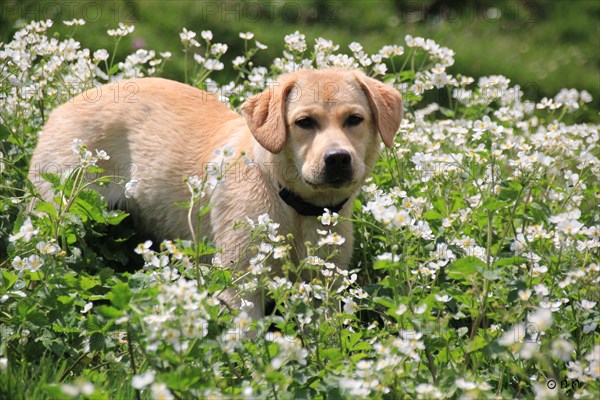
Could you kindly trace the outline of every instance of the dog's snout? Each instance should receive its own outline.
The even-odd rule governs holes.
[[[347,150],[333,149],[335,150],[330,150],[325,153],[324,158],[325,165],[329,168],[330,167],[338,168],[343,167],[350,166],[352,159],[350,154]]]
[[[353,176],[352,165],[352,156],[347,150],[339,149],[330,149],[324,153],[325,175],[325,181],[328,183],[341,183],[352,180]]]

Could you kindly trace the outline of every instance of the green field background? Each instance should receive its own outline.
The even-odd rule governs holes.
[[[214,41],[228,43],[229,49],[223,60],[227,62],[243,52],[244,41],[239,38],[239,32],[255,32],[255,38],[270,47],[256,56],[256,64],[268,66],[272,59],[282,53],[284,36],[297,30],[306,35],[310,45],[318,36],[333,40],[347,50],[347,45],[354,41],[360,42],[368,53],[375,53],[385,44],[404,44],[405,34],[430,38],[456,51],[456,64],[449,71],[477,77],[487,75],[503,74],[523,87],[527,98],[535,100],[556,94],[563,87],[589,91],[594,98],[588,117],[597,118],[600,102],[600,0],[505,0],[479,1],[433,0],[373,0],[249,1],[109,0],[11,1],[3,0],[0,15],[0,41],[7,42],[19,25],[19,21],[50,19],[56,21],[54,31],[70,35],[74,29],[62,25],[61,21],[81,17],[88,22],[75,33],[75,38],[91,49],[105,48],[111,52],[115,41],[106,34],[107,29],[115,28],[119,22],[135,24],[135,32],[124,39],[119,48],[117,57],[122,58],[139,47],[173,53],[173,58],[166,66],[164,76],[183,81],[183,58],[178,34],[183,27],[194,31],[211,30],[214,34]],[[212,76],[215,80],[225,82],[232,78],[230,67]]]

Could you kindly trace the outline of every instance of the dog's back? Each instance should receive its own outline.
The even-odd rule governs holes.
[[[134,201],[125,198],[123,185],[112,184],[107,187],[96,188],[104,195],[111,206],[117,206],[145,214],[138,220],[161,237],[189,237],[185,210],[173,204],[188,201],[183,178],[202,174],[202,167],[213,158],[216,149],[222,147],[227,138],[225,133],[231,125],[246,126],[243,118],[231,111],[212,95],[184,84],[158,78],[144,78],[117,82],[88,90],[53,111],[40,136],[38,145],[32,157],[29,175],[45,200],[50,200],[52,196],[51,187],[40,175],[46,172],[60,174],[69,173],[80,161],[72,149],[74,140],[80,139],[93,154],[97,150],[104,150],[111,159],[97,162],[106,175],[119,177],[121,181],[138,180]]]

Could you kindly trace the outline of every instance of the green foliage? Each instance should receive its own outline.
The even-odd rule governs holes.
[[[122,57],[62,49],[69,41],[49,43],[44,24],[32,23],[4,46],[0,58],[0,80],[20,83],[2,87],[0,167],[0,233],[0,398],[199,398],[203,397],[288,398],[420,398],[469,397],[530,398],[567,397],[594,398],[598,385],[598,296],[599,196],[598,125],[580,122],[590,94],[571,89],[538,103],[524,100],[522,91],[502,75],[475,79],[448,73],[455,60],[452,52],[434,42],[408,36],[403,44],[371,55],[353,43],[350,59],[324,39],[311,49],[300,33],[285,37],[286,54],[263,68],[250,64],[261,48],[245,35],[236,54],[245,57],[230,70],[233,83],[216,87],[223,100],[235,109],[251,94],[261,91],[269,80],[301,65],[358,67],[404,92],[406,114],[394,147],[385,151],[354,204],[355,260],[347,271],[330,261],[341,238],[326,232],[318,243],[308,244],[306,260],[293,261],[290,244],[266,214],[236,227],[250,232],[250,267],[243,277],[219,265],[219,251],[198,232],[190,233],[194,239],[130,245],[127,213],[110,209],[93,187],[106,184],[133,185],[108,176],[96,165],[107,155],[80,142],[72,143],[78,163],[63,171],[47,171],[41,176],[54,190],[53,202],[40,200],[27,176],[29,156],[49,111],[75,93],[100,83],[137,75],[160,75],[167,56],[142,52],[120,64]],[[258,287],[274,300],[273,310],[262,320],[253,322],[245,311],[224,308],[218,297],[225,289],[235,289],[241,296]],[[204,53],[202,64],[192,60],[193,34],[182,41],[188,59],[187,80],[199,87],[213,88],[214,66],[225,59],[221,50]],[[189,177],[190,202],[179,205],[204,216],[214,183],[207,178]],[[339,216],[327,213],[321,217],[324,230],[334,232]],[[220,48],[207,33],[200,35],[204,49]],[[129,34],[125,25],[114,39],[116,51]],[[442,105],[427,100],[432,93],[447,93]],[[281,266],[280,277],[268,273],[273,266]],[[578,385],[561,388],[563,379]],[[21,89],[36,86],[32,96]],[[373,12],[364,18],[382,18]],[[74,85],[65,92],[65,81]]]

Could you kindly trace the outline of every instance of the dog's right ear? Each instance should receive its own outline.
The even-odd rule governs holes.
[[[283,149],[286,140],[287,132],[285,117],[286,105],[286,97],[294,85],[289,82],[278,82],[268,89],[248,99],[241,107],[248,126],[255,139],[266,149],[272,153],[277,154]]]

